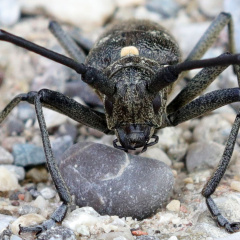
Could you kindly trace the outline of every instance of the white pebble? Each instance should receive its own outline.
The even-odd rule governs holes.
[[[177,240],[179,239],[175,236],[171,236],[168,240]]]
[[[14,234],[18,234],[19,230],[19,225],[26,227],[38,224],[40,224],[44,221],[46,220],[43,216],[36,214],[27,214],[20,217],[11,224],[10,227],[11,230]]]
[[[169,211],[178,212],[179,212],[180,208],[180,201],[178,200],[172,200],[166,207]]]
[[[78,226],[76,230],[77,232],[78,233],[82,235],[83,236],[90,236],[90,232],[88,227],[84,225],[79,225],[81,226]]]
[[[91,226],[99,222],[98,216],[96,216],[97,212],[95,212],[95,210],[90,207],[83,207],[85,208],[80,208],[73,211],[65,218],[62,224],[64,226],[73,230],[74,231],[79,231],[77,230],[81,225],[90,226]]]
[[[43,188],[40,192],[42,196],[46,199],[51,199],[51,198],[55,197],[56,193],[56,191],[51,188],[47,187],[45,188]]]
[[[240,192],[240,182],[238,181],[232,181],[231,184],[231,189],[236,191]]]
[[[0,191],[8,191],[13,190],[21,188],[20,187],[18,183],[17,177],[12,173],[4,167],[0,167]]]

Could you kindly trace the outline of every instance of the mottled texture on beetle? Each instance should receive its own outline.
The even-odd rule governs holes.
[[[160,128],[166,116],[166,106],[167,96],[172,87],[170,86],[161,90],[158,95],[147,92],[148,83],[157,71],[165,65],[169,65],[178,63],[180,59],[180,52],[177,44],[171,35],[163,28],[157,24],[146,20],[129,20],[131,21],[118,23],[112,26],[100,37],[86,59],[86,64],[103,71],[107,76],[109,81],[114,81],[116,88],[116,92],[110,97],[99,93],[105,105],[107,123],[109,129],[113,129],[122,124],[138,124],[154,126],[156,128]],[[136,54],[121,56],[121,50],[129,46],[134,46],[138,51],[139,55]]]

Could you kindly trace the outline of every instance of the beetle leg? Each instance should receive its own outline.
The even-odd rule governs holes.
[[[152,135],[151,139],[152,138],[156,139],[154,141],[149,143],[147,142],[144,146],[141,152],[142,153],[146,151],[148,147],[152,146],[158,143],[159,137],[156,135]]]
[[[239,129],[240,123],[240,111],[237,115],[230,134],[228,138],[224,152],[220,161],[217,168],[205,186],[202,191],[202,195],[206,198],[206,202],[210,212],[212,216],[216,220],[219,225],[223,227],[229,232],[234,232],[240,230],[240,223],[233,223],[231,224],[222,216],[214,202],[210,196],[213,194],[220,182],[226,170],[231,158],[235,144]],[[169,121],[173,124],[171,125],[176,125],[180,123],[201,115],[208,112],[230,103],[240,101],[240,89],[238,88],[218,90],[206,94],[193,101],[181,108],[177,111],[169,115]]]
[[[61,222],[64,218],[66,214],[68,207],[72,202],[71,196],[69,191],[62,177],[53,155],[51,147],[48,133],[45,121],[42,110],[42,105],[41,101],[42,95],[41,91],[35,95],[34,100],[35,108],[37,117],[39,124],[40,130],[42,137],[43,146],[45,154],[46,160],[47,165],[55,186],[59,195],[60,199],[63,203],[52,215],[49,220],[45,221],[40,225],[28,227],[20,227],[20,232],[26,232],[33,231],[39,233],[50,228],[50,227],[54,226],[56,222]]]
[[[229,88],[231,89],[226,89],[216,90],[201,96],[174,112],[168,115],[169,125],[170,126],[175,126],[190,119],[198,117],[204,114],[212,111],[225,105],[235,102],[239,102],[240,100],[240,89],[238,88]]]
[[[233,151],[238,133],[240,125],[240,111],[237,115],[231,131],[227,141],[225,149],[221,159],[216,169],[210,178],[207,182],[202,191],[202,194],[206,199],[207,206],[212,216],[217,222],[220,226],[225,228],[228,232],[232,233],[240,230],[240,222],[229,223],[229,221],[223,217],[218,208],[210,196],[214,193],[222,178],[230,162]]]
[[[186,59],[186,61],[189,61],[201,58],[211,46],[215,41],[225,26],[227,26],[228,32],[229,52],[232,53],[236,53],[235,43],[234,38],[234,30],[232,18],[231,14],[223,12],[221,12],[213,21],[190,53]],[[239,86],[240,84],[240,80],[239,65],[233,65],[234,71],[237,75]]]
[[[101,113],[90,108],[82,105],[74,100],[69,98],[62,94],[51,90],[43,89],[38,92],[41,94],[42,102],[43,106],[58,112],[65,115],[78,122],[85,125],[98,130],[107,134],[112,134],[113,132],[109,130],[107,126],[105,114]],[[31,104],[35,104],[34,103],[35,96],[39,93],[33,91],[26,94],[20,94],[13,99],[4,109],[0,114],[0,124],[4,120],[11,111],[18,103],[22,101],[26,101]]]
[[[216,78],[218,76],[229,66],[226,65],[224,66],[220,66],[208,67],[204,68],[189,81],[185,88],[183,88],[177,96],[171,101],[167,107],[167,112],[168,114],[173,112],[177,110],[191,101],[196,97],[200,95]],[[225,53],[221,55],[218,57],[220,58],[230,54],[229,53]]]
[[[116,143],[120,141],[118,139],[114,139],[116,140],[113,140],[113,146],[117,149],[125,151],[127,153],[128,153],[128,149],[121,146],[122,145],[116,145],[118,144]],[[135,150],[135,148],[130,149],[133,150]]]
[[[85,61],[85,57],[86,57],[83,51],[76,43],[61,27],[57,22],[53,21],[51,21],[49,25],[49,29],[54,35],[58,40],[62,46],[68,53],[72,58],[80,63],[82,63]]]

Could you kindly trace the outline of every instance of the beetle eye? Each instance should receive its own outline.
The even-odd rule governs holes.
[[[111,116],[113,111],[113,103],[109,100],[106,98],[104,104],[105,102],[104,106],[105,104],[105,109],[107,114]]]
[[[159,94],[154,98],[153,103],[153,107],[155,114],[157,114],[161,106],[161,99]]]

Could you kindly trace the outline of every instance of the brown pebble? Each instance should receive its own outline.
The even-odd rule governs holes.
[[[10,205],[15,206],[19,206],[21,204],[17,201],[14,201],[10,203],[12,204]]]

